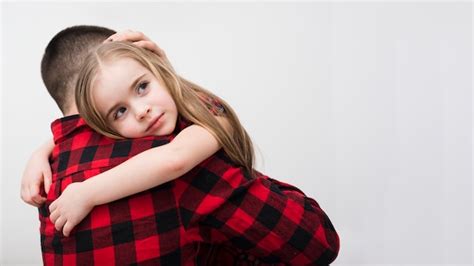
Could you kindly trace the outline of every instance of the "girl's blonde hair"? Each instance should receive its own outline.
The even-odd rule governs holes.
[[[161,77],[165,84],[177,107],[178,114],[192,123],[206,128],[220,143],[228,157],[236,164],[244,168],[250,175],[254,177],[254,151],[251,139],[231,107],[222,99],[203,88],[179,76],[174,70],[170,63],[152,52],[125,42],[112,42],[101,45],[87,57],[79,73],[76,85],[75,98],[79,112],[88,125],[98,132],[109,137],[117,139],[123,138],[111,127],[97,109],[92,97],[92,85],[102,63],[110,59],[129,58],[135,60],[157,77]],[[223,106],[225,112],[221,115],[226,117],[232,129],[231,133],[226,131],[206,105],[213,105],[216,100]]]

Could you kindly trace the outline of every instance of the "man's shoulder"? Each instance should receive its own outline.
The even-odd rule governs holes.
[[[136,139],[111,139],[96,132],[89,127],[85,127],[79,126],[67,134],[57,139],[54,149],[50,158],[51,167],[53,174],[63,177],[76,173],[96,168],[112,167],[117,165],[138,154],[151,148],[167,144],[172,140],[171,136],[165,137],[147,137]]]

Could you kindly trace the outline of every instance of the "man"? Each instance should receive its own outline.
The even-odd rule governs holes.
[[[171,136],[115,141],[100,135],[87,126],[78,115],[74,100],[74,83],[83,58],[94,48],[114,32],[104,28],[89,26],[79,26],[66,29],[55,36],[47,47],[42,63],[42,76],[46,86],[65,116],[53,122],[52,127],[56,146],[51,157],[52,178],[51,189],[45,198],[40,196],[38,181],[32,189],[22,189],[22,199],[34,205],[46,204],[40,206],[41,240],[44,263],[48,265],[65,264],[69,265],[136,264],[168,265],[213,263],[229,264],[229,255],[232,261],[240,258],[247,262],[310,264],[324,265],[334,260],[339,250],[339,239],[330,221],[315,201],[306,197],[296,188],[265,177],[250,179],[242,175],[243,182],[230,186],[215,172],[203,164],[198,169],[199,175],[187,174],[181,178],[141,193],[104,205],[96,207],[76,229],[70,237],[65,237],[55,229],[49,218],[48,207],[71,182],[80,182],[110,168],[147,149],[168,143],[175,136]],[[161,50],[140,33],[129,32],[112,35],[113,40],[128,40],[165,56]],[[214,202],[218,194],[225,202],[215,207],[207,202]],[[209,160],[223,161],[222,156],[218,153]],[[247,253],[260,258],[256,261],[246,256]],[[23,187],[31,187],[30,183],[26,182]],[[230,252],[228,246],[238,250]],[[219,246],[204,244],[223,244]],[[49,183],[46,177],[45,184]]]

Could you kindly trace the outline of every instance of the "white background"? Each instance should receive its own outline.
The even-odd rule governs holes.
[[[40,79],[40,60],[48,41],[63,28],[79,24],[102,25],[116,30],[131,29],[143,31],[163,48],[179,73],[226,99],[235,109],[260,151],[258,169],[272,177],[294,184],[317,200],[330,217],[341,238],[340,254],[334,265],[399,264],[472,264],[472,122],[472,6],[471,2],[333,3],[320,2],[290,3],[124,3],[2,3],[1,140],[1,175],[0,265],[41,264],[38,211],[21,201],[19,195],[20,180],[24,165],[32,151],[50,136],[49,124],[61,114]]]

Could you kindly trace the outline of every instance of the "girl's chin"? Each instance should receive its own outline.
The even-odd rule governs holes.
[[[162,126],[164,127],[162,127],[154,133],[152,134],[155,136],[163,136],[171,134],[174,132],[175,126],[173,125],[169,126],[165,125]]]
[[[164,136],[169,135],[173,133],[175,129],[175,125],[174,124],[172,125],[162,125],[160,128],[153,132],[153,131],[148,132],[144,133],[137,133],[137,132],[129,134],[120,134],[126,138],[132,139],[133,138],[139,138],[153,136]]]

